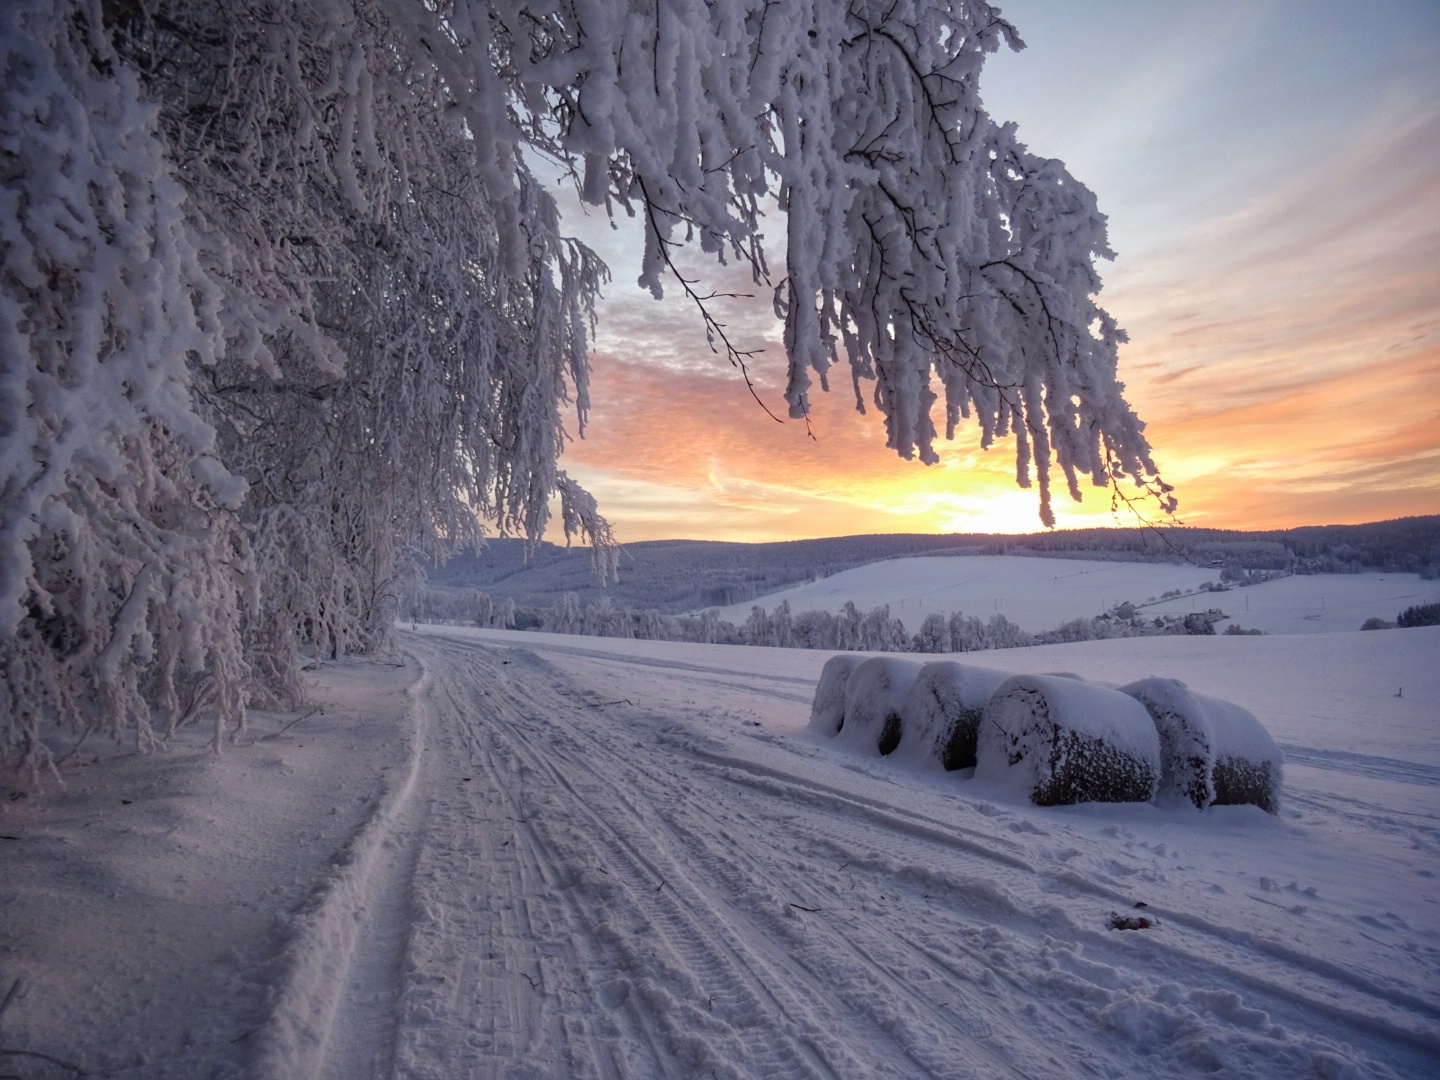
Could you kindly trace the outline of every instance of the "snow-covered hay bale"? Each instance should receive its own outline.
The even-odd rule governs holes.
[[[1159,738],[1147,710],[1134,698],[1119,691],[1060,676],[1020,675],[1010,678],[994,692],[982,718],[977,749],[977,779],[989,779],[1024,791],[1035,805],[1048,806],[1088,802],[1134,802],[1152,799],[1160,776]]]
[[[890,754],[900,745],[903,735],[902,705],[920,669],[916,663],[885,656],[875,656],[863,660],[850,674],[846,684],[844,722],[837,736],[838,740],[863,753],[879,752],[882,756]]]
[[[975,766],[978,732],[983,711],[993,693],[1010,676],[1005,672],[949,661],[933,661],[921,667],[901,707],[904,739],[895,757],[922,767],[939,767],[951,771]]]
[[[823,666],[813,702],[809,728],[827,736],[835,736],[845,723],[845,699],[847,682],[852,672],[865,657],[849,653],[842,653],[831,657]]]
[[[1253,804],[1271,813],[1278,813],[1283,777],[1283,755],[1258,719],[1252,713],[1233,703],[1194,693],[1181,681],[1167,678],[1148,678],[1120,688],[1144,705],[1156,726],[1161,748],[1160,797],[1187,800],[1199,808],[1215,805]]]

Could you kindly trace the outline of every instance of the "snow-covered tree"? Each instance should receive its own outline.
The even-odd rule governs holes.
[[[486,593],[476,591],[472,606],[473,623],[478,627],[485,628],[491,625],[494,612],[494,606],[491,597]]]
[[[862,638],[862,624],[863,618],[853,601],[847,600],[835,618],[835,636],[834,649],[853,651],[865,648]]]
[[[916,651],[935,654],[953,652],[949,623],[945,615],[933,611],[925,617],[916,636]]]
[[[772,280],[763,231],[771,198],[785,215],[784,269],[775,286],[775,309],[785,324],[789,415],[806,417],[814,383],[826,387],[831,367],[845,364],[862,411],[868,397],[885,418],[889,446],[901,455],[934,463],[937,408],[949,438],[973,414],[983,446],[1013,432],[1019,483],[1039,482],[1041,518],[1051,524],[1051,470],[1058,467],[1075,499],[1083,476],[1104,487],[1127,476],[1172,509],[1174,500],[1159,479],[1141,428],[1116,381],[1116,348],[1125,335],[1093,300],[1100,286],[1094,262],[1111,256],[1096,199],[1055,160],[1035,156],[983,108],[978,79],[986,54],[1022,41],[996,8],[979,0],[814,0],[777,4],[763,0],[682,0],[656,9],[618,0],[557,4],[533,23],[499,14],[474,39],[505,43],[517,92],[549,106],[530,115],[538,147],[571,169],[585,200],[639,214],[646,231],[642,285],[661,294],[677,243],[695,236],[704,251],[748,265],[758,283]],[[707,314],[712,342],[743,368],[748,354]],[[701,299],[694,283],[680,282],[692,299]]]
[[[790,605],[788,599],[784,599],[779,604],[770,620],[772,644],[779,647],[788,648],[795,647],[794,622]]]
[[[516,625],[516,606],[513,598],[507,598],[494,607],[492,621],[495,628],[500,629],[514,629]]]
[[[602,595],[585,607],[582,622],[579,632],[586,636],[614,636],[619,614],[608,595]]]
[[[638,636],[646,640],[672,640],[672,629],[666,625],[666,619],[656,608],[647,608],[640,613],[639,619]]]
[[[746,645],[761,646],[766,646],[774,644],[772,625],[771,621],[765,609],[761,606],[755,605],[751,609],[746,621],[741,629],[742,639]]]
[[[565,592],[545,614],[544,629],[551,632],[566,634],[577,634],[581,632],[584,617],[579,595],[574,592]]]
[[[948,620],[952,651],[972,651],[981,650],[987,647],[984,624],[975,616],[967,616],[958,611],[952,613]]]
[[[247,692],[295,698],[299,652],[371,651],[387,643],[412,551],[438,556],[479,538],[482,524],[538,539],[559,496],[563,530],[590,540],[603,578],[614,546],[593,500],[557,467],[566,439],[583,431],[588,405],[586,342],[604,266],[563,231],[556,203],[531,169],[541,159],[571,176],[584,201],[633,218],[646,254],[640,284],[658,296],[668,283],[696,303],[715,347],[749,375],[750,345],[730,340],[697,282],[672,274],[677,245],[690,241],[771,287],[784,332],[788,415],[808,418],[811,392],[843,364],[860,408],[877,407],[894,452],[933,463],[940,417],[947,437],[972,416],[982,445],[1013,434],[1019,483],[1039,482],[1041,517],[1050,523],[1050,473],[1116,487],[1126,478],[1173,507],[1115,373],[1120,330],[1096,302],[1095,258],[1110,256],[1095,198],[1057,162],[1033,155],[983,108],[978,77],[986,54],[1021,41],[995,8],[979,0],[676,0],[660,6],[633,0],[13,0],[0,7],[0,461],[0,632],[4,753],[42,767],[37,731],[45,718],[134,730],[145,744],[157,704],[173,724],[205,698],[238,724]],[[838,620],[837,645],[855,647],[859,617]]]
[[[241,629],[255,595],[250,547],[237,519],[246,484],[216,456],[216,432],[199,414],[189,390],[192,369],[213,366],[224,347],[215,309],[222,291],[204,267],[183,218],[184,193],[170,176],[154,108],[144,103],[133,71],[99,67],[89,43],[72,31],[66,12],[45,4],[0,6],[0,472],[0,753],[35,777],[50,763],[40,735],[46,721],[70,721],[82,737],[91,730],[131,731],[141,749],[153,742],[151,706],[159,706],[171,728],[204,698],[213,700],[217,725],[243,719]]]
[[[794,647],[813,649],[828,649],[837,648],[836,641],[835,616],[827,611],[817,609],[802,612],[794,617],[792,625]]]

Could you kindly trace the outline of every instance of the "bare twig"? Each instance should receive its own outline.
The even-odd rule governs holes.
[[[11,1004],[21,996],[23,996],[24,986],[23,977],[16,977],[4,999],[0,1004],[0,1017],[2,1017]]]
[[[0,1057],[11,1056],[31,1058],[47,1062],[65,1070],[78,1077],[86,1077],[91,1075],[87,1070],[44,1053],[0,1047]]]
[[[276,738],[284,734],[301,721],[310,717],[318,713],[323,713],[323,708],[318,706],[297,717],[284,726],[278,731],[262,737],[258,741],[262,741],[273,738]]]
[[[750,393],[765,413],[778,423],[783,423],[760,397],[750,374],[746,360],[759,354],[763,349],[741,350],[731,342],[722,324],[714,317],[706,306],[706,301],[718,298],[736,298],[739,294],[711,293],[703,297],[693,289],[694,280],[686,278],[676,266],[670,253],[671,243],[662,232],[656,216],[658,208],[651,196],[643,178],[637,175],[636,179],[645,201],[645,210],[649,226],[656,238],[661,256],[671,273],[700,311],[710,348],[717,353],[721,352],[715,345],[716,338],[723,344],[726,358],[740,371]]]

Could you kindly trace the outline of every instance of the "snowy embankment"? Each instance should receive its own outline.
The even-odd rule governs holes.
[[[901,619],[913,634],[928,614],[961,612],[984,619],[1000,613],[1029,633],[1041,633],[1078,618],[1093,618],[1127,601],[1137,606],[1140,616],[1181,615],[1218,607],[1230,617],[1219,629],[1232,625],[1284,634],[1357,630],[1370,617],[1393,621],[1399,612],[1413,605],[1440,602],[1440,581],[1424,581],[1414,574],[1386,573],[1304,575],[1218,592],[1200,591],[1200,585],[1219,582],[1221,570],[1184,564],[1094,561],[1012,556],[937,556],[885,560],[718,610],[721,619],[742,625],[755,604],[770,610],[787,600],[794,614],[813,609],[838,613],[848,600],[862,612],[888,603],[891,615]],[[1159,599],[1173,590],[1183,595]]]
[[[72,771],[69,791],[6,803],[0,967],[0,1072],[28,1077],[365,1076],[822,1077],[885,1076],[1426,1076],[1440,1070],[1440,710],[1440,629],[1275,638],[1150,638],[988,653],[986,663],[1016,672],[1068,670],[1115,684],[1162,673],[1260,714],[1287,754],[1285,798],[1278,818],[1252,807],[1158,808],[1148,804],[1034,808],[972,779],[854,755],[805,728],[823,653],[439,629],[406,636],[408,667],[326,666],[315,678],[323,713],[257,718],[252,740],[214,760],[187,743],[157,761],[113,756]],[[1145,930],[1111,930],[1113,915],[1150,921]]]

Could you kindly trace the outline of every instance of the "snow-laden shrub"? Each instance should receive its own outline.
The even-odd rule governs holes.
[[[979,725],[984,709],[994,691],[1009,677],[1007,673],[951,661],[935,661],[922,665],[901,707],[904,738],[896,757],[921,767],[938,767],[951,771],[975,766]]]
[[[847,683],[851,674],[864,658],[854,654],[842,653],[831,657],[823,666],[812,705],[809,728],[827,736],[835,736],[845,724],[845,704]]]
[[[1153,720],[1160,740],[1161,770],[1159,797],[1187,800],[1200,808],[1217,804],[1253,804],[1271,813],[1278,813],[1283,776],[1283,755],[1258,719],[1250,712],[1230,702],[1194,693],[1180,680],[1151,677],[1120,688],[1143,704]]]
[[[1160,774],[1159,738],[1145,708],[1127,694],[1070,678],[1023,674],[1009,679],[994,692],[981,721],[977,750],[977,779],[996,781],[1024,792],[1035,805],[1048,806],[1092,801],[1111,802],[1148,801],[1153,797]]]
[[[902,705],[921,667],[918,663],[884,656],[866,658],[851,672],[846,683],[844,721],[836,738],[861,753],[889,755],[900,745],[904,732]]]

